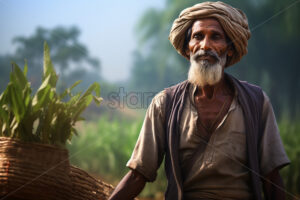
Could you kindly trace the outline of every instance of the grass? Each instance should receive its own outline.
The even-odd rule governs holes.
[[[282,140],[287,154],[291,162],[291,164],[283,169],[281,172],[281,174],[284,180],[286,189],[289,193],[293,194],[297,194],[300,195],[300,120],[291,121],[286,119],[279,121],[279,127],[281,135]]]

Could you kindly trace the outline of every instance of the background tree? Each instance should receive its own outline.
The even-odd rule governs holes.
[[[35,33],[27,37],[21,36],[13,38],[13,43],[16,44],[16,52],[12,55],[0,57],[1,64],[7,69],[7,60],[12,60],[16,62],[22,67],[24,64],[24,59],[27,59],[29,68],[28,73],[33,87],[39,86],[42,71],[43,61],[43,45],[45,40],[49,45],[51,50],[50,54],[51,54],[52,61],[60,77],[60,81],[59,85],[60,89],[64,88],[70,82],[75,80],[84,79],[84,85],[88,85],[93,81],[100,79],[100,64],[99,60],[90,56],[87,47],[79,41],[80,30],[74,26],[70,28],[59,26],[52,29],[48,29],[40,27],[36,29]]]
[[[9,81],[9,75],[8,77],[10,70],[11,72],[11,67],[10,62],[11,60],[9,55],[0,55],[0,90],[1,92],[6,88],[7,84]]]

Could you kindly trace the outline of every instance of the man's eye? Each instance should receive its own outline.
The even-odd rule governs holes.
[[[216,40],[221,39],[221,35],[217,34],[213,34],[212,37],[212,39]]]
[[[202,35],[200,34],[196,34],[192,37],[198,40],[202,38]]]

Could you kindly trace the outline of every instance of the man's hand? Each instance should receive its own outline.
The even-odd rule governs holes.
[[[123,178],[117,186],[110,197],[109,200],[131,200],[135,198],[143,189],[145,185],[146,181],[146,179],[143,175],[138,172],[134,170],[130,170]]]
[[[283,181],[279,173],[279,171],[280,170],[276,169],[271,172],[271,173],[267,175],[263,181],[264,195],[266,200],[284,200],[285,198],[284,186]]]

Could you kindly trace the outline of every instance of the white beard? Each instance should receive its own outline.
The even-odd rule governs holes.
[[[206,85],[214,85],[220,81],[222,77],[223,71],[223,67],[221,66],[225,65],[226,61],[226,52],[224,55],[220,57],[219,61],[216,62],[212,64],[209,63],[208,60],[199,60],[197,61],[192,55],[191,58],[191,63],[188,74],[188,81],[198,86],[202,87]]]

